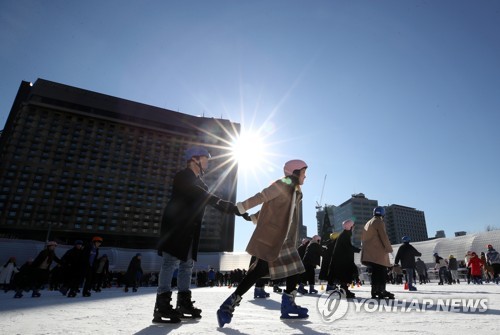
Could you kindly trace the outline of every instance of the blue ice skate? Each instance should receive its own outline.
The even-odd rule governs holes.
[[[255,287],[254,292],[254,298],[267,298],[271,295],[265,291],[263,287]]]
[[[233,293],[233,294],[224,301],[217,312],[217,316],[219,327],[222,327],[221,328],[226,324],[230,323],[232,319],[233,314],[235,307],[239,305],[239,303],[241,300],[241,296],[237,295]]]
[[[281,311],[281,319],[304,319],[308,318],[308,309],[299,306],[295,304],[295,297],[298,292],[294,291],[290,294],[284,292],[282,296]]]

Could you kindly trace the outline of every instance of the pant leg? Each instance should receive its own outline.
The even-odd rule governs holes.
[[[165,252],[162,253],[163,260],[159,274],[157,294],[161,294],[167,292],[172,292],[172,280],[175,269],[179,266],[180,261],[175,257]]]
[[[269,274],[269,267],[267,262],[258,258],[257,261],[252,264],[244,277],[235,290],[235,294],[241,296],[245,293],[255,284],[257,280]]]
[[[192,272],[194,262],[191,258],[186,261],[180,261],[179,265],[179,269],[177,279],[177,285],[179,292],[184,292],[189,291],[190,285],[191,284]]]

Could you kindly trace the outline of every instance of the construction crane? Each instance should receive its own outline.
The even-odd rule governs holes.
[[[316,210],[318,210],[322,208],[321,202],[322,202],[323,195],[326,182],[327,175],[325,173],[325,175],[322,188],[321,194],[319,202],[316,202],[316,207],[315,205]]]

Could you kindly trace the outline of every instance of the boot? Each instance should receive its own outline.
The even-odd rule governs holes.
[[[298,293],[303,294],[303,295],[308,293],[306,289],[305,289],[303,284],[299,284],[299,286],[297,290]]]
[[[278,293],[282,293],[282,289],[277,285],[274,285],[273,288],[273,292]]]
[[[221,328],[226,324],[230,323],[231,322],[235,307],[238,306],[242,298],[240,296],[233,293],[233,294],[226,299],[220,307],[217,312],[217,316],[219,327],[222,327]]]
[[[67,295],[68,298],[71,298],[76,297],[77,294],[76,291],[72,290],[71,289]]]
[[[294,291],[289,294],[285,291],[282,296],[281,311],[281,319],[303,319],[308,318],[308,309],[299,306],[295,304],[295,297],[298,291]]]
[[[166,292],[161,294],[157,294],[156,299],[154,310],[154,317],[152,321],[154,323],[178,323],[181,321],[180,316],[181,316],[179,312],[173,309],[172,305],[170,303],[172,299],[172,292]],[[163,318],[168,319],[170,320],[164,320]]]
[[[254,292],[254,298],[267,298],[271,295],[265,291],[263,287],[255,287]]]
[[[202,310],[197,308],[193,306],[194,301],[191,301],[191,291],[187,291],[183,292],[178,292],[176,309],[182,316],[180,317],[201,318],[201,314]],[[187,315],[185,314],[189,315],[191,316],[185,316]]]
[[[348,289],[348,285],[341,285],[341,288],[344,290],[346,299],[350,299],[355,298],[355,294]]]
[[[40,290],[33,290],[32,294],[32,298],[33,297],[37,298],[41,296],[40,292],[38,291]]]
[[[309,292],[309,294],[315,294],[319,292],[314,288],[314,285],[310,285]]]
[[[14,296],[14,298],[21,298],[23,297],[22,290],[17,290]]]
[[[338,289],[336,285],[331,285],[327,284],[326,288],[326,292],[330,292]]]

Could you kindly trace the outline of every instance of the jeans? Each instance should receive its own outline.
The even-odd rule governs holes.
[[[406,273],[408,286],[410,288],[415,286],[413,285],[415,281],[414,276],[414,269],[412,268],[407,268],[405,269]]]
[[[190,258],[186,261],[182,261],[175,257],[165,252],[162,253],[163,261],[159,274],[159,277],[157,293],[160,294],[172,291],[172,280],[174,272],[178,266],[177,284],[178,292],[184,292],[189,291],[191,280],[193,266],[194,262],[192,258]]]

